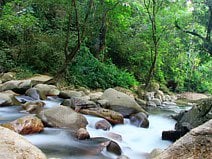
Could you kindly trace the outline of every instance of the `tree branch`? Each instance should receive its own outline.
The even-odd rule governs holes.
[[[200,38],[201,39],[205,42],[206,40],[204,37],[197,33],[193,31],[185,30],[178,25],[177,21],[175,21],[175,27],[183,32],[187,33]]]

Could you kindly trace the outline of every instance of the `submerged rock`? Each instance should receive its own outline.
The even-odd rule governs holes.
[[[149,126],[149,121],[146,114],[145,114],[141,112],[140,113],[134,114],[130,116],[130,122],[131,124],[136,126],[139,127],[148,128]]]
[[[205,159],[210,159],[212,155],[212,119],[202,125],[193,129],[188,133],[184,136],[178,140],[168,148],[162,152],[156,157],[153,159],[200,159],[198,158]]]
[[[108,152],[114,153],[115,154],[119,156],[122,154],[122,151],[119,145],[115,142],[111,140],[107,146],[106,148]]]
[[[11,130],[12,130],[20,134],[30,134],[37,133],[43,130],[44,128],[44,126],[40,119],[34,116],[25,116],[27,117],[23,117],[11,122],[7,123],[1,124],[1,126],[8,128]]]
[[[108,106],[105,108],[113,110],[120,113],[125,117],[127,117],[131,115],[139,112],[143,112],[147,114],[147,112],[138,105],[134,99],[126,94],[123,93],[115,90],[115,89],[110,88],[106,90],[105,90],[101,98],[108,101]]]
[[[0,158],[3,159],[47,159],[45,155],[42,153],[43,152],[33,145],[23,137],[12,131],[6,128],[4,128],[0,126]]]

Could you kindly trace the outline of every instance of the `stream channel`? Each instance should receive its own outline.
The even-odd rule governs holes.
[[[99,130],[95,129],[95,123],[102,119],[100,118],[86,115],[88,122],[87,128],[92,138],[97,137],[103,137],[108,138],[113,140],[119,144],[122,150],[123,155],[127,156],[131,159],[145,159],[148,154],[154,149],[158,148],[163,149],[167,148],[172,142],[162,140],[161,135],[163,130],[174,130],[175,121],[169,115],[177,113],[184,109],[188,109],[186,107],[182,108],[183,107],[174,106],[170,109],[154,110],[150,111],[149,120],[150,124],[149,128],[140,128],[130,125],[129,119],[125,119],[124,125],[117,125],[113,127],[108,131]],[[104,150],[99,154],[92,153],[98,146],[98,142],[91,140],[77,140],[71,137],[70,133],[68,129],[54,128],[45,128],[44,131],[38,134],[27,135],[23,136],[32,143],[38,147],[46,154],[49,159],[116,159],[116,156]],[[0,107],[0,123],[3,123],[15,120],[18,118],[28,115],[28,113],[22,110],[21,106],[10,106],[6,107]],[[57,106],[61,103],[61,99],[49,98],[43,101],[46,103],[45,108],[49,108]],[[19,100],[28,100],[22,97],[18,97]],[[113,134],[118,134],[114,139]]]

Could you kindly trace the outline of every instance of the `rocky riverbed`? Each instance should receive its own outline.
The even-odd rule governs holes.
[[[40,148],[48,157],[69,158],[127,158],[137,159],[138,158],[146,158],[154,148],[166,148],[172,142],[161,140],[161,135],[163,130],[170,130],[178,131],[180,120],[184,129],[186,122],[194,126],[188,129],[185,133],[211,119],[211,97],[198,104],[193,106],[191,110],[178,114],[183,109],[188,107],[178,107],[175,102],[178,96],[165,95],[159,88],[151,89],[151,92],[141,93],[137,95],[129,90],[121,88],[110,88],[103,91],[92,91],[83,87],[76,89],[59,88],[54,85],[44,84],[52,77],[40,75],[24,80],[17,80],[11,79],[5,75],[6,77],[0,85],[0,121],[3,141],[1,141],[5,146],[0,149],[1,155],[6,156],[11,149],[11,157],[18,156],[24,157],[34,154],[27,150],[33,144]],[[16,141],[12,141],[4,135],[9,134],[12,129],[11,136],[26,143],[26,146],[20,146]],[[201,118],[205,117],[201,123],[195,124],[189,121],[192,114]],[[45,156],[40,150],[35,147],[36,157],[32,156],[31,158],[45,158]],[[178,122],[174,130],[175,121],[169,117],[172,115]],[[24,135],[26,139],[33,143],[26,142],[19,134]],[[164,112],[154,114],[158,110]]]

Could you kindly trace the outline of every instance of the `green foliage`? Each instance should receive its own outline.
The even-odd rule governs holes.
[[[30,66],[24,65],[26,66],[23,65],[18,67],[17,67],[13,69],[10,69],[15,72],[16,72],[16,78],[19,79],[25,79],[31,77],[38,72],[34,71],[31,67],[30,69]]]
[[[13,61],[12,57],[7,54],[5,50],[0,50],[0,71],[7,71],[15,67],[15,64],[16,66],[14,59]]]
[[[66,78],[69,83],[87,86],[93,88],[105,88],[117,86],[130,87],[137,84],[137,80],[143,84],[153,59],[153,51],[151,25],[149,17],[141,0],[121,0],[116,6],[117,0],[112,0],[98,1],[94,0],[93,8],[86,24],[87,31],[85,33],[86,43],[81,49],[74,62],[70,65]],[[17,0],[10,0],[5,2],[0,11],[0,69],[9,70],[16,68],[19,78],[27,77],[32,75],[32,73],[51,73],[54,75],[64,62],[64,48],[67,29],[68,17],[68,13],[74,12],[71,6],[71,1],[65,0],[49,0],[45,1],[41,0],[31,0],[27,1]],[[176,29],[174,23],[176,19],[179,24],[187,30],[196,30],[196,32],[204,36],[206,35],[205,26],[208,22],[208,5],[202,0],[193,0],[191,6],[187,6],[185,0],[172,1],[168,0],[160,1],[162,5],[156,14],[157,33],[156,36],[160,37],[158,45],[159,54],[157,58],[156,68],[154,71],[154,80],[160,82],[161,88],[165,92],[169,93],[165,85],[169,81],[173,81],[177,83],[177,91],[185,91],[212,92],[211,72],[212,68],[211,58],[201,49],[203,42],[199,39],[188,35]],[[102,20],[106,11],[108,11],[104,25],[106,30],[104,51],[100,54],[101,62],[93,57],[94,52],[92,48],[99,44],[100,30],[103,24]],[[77,1],[79,24],[81,29],[88,4],[88,0],[83,1]],[[77,35],[75,17],[75,13],[72,17],[70,40],[68,51],[72,49],[77,40]],[[193,7],[193,11],[188,9]]]
[[[71,65],[69,69],[69,73],[67,77],[70,83],[74,83],[78,85],[83,85],[92,88],[106,88],[118,86],[128,88],[138,84],[138,83],[133,76],[129,73],[125,71],[118,69],[115,65],[110,62],[106,63],[102,63],[95,58],[89,51],[86,47],[83,47],[80,52],[80,54],[76,56],[75,62]]]
[[[52,34],[54,35],[44,34],[37,34],[32,40],[29,45],[25,45],[19,57],[19,61],[20,63],[24,63],[30,66],[35,70],[37,70],[41,73],[45,72],[52,73],[56,73],[57,69],[61,66],[64,59],[63,52],[63,42],[62,35]]]

